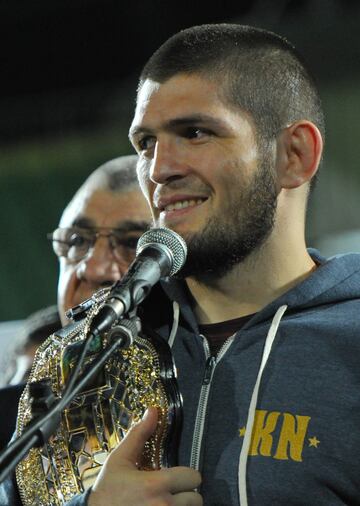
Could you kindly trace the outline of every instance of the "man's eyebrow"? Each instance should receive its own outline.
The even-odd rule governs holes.
[[[193,115],[184,117],[176,118],[169,120],[166,125],[170,129],[175,128],[179,126],[192,126],[202,124],[206,124],[207,126],[220,127],[225,127],[225,123],[220,119],[208,115],[202,114]]]
[[[73,220],[72,225],[73,227],[86,228],[91,228],[95,227],[95,223],[92,219],[82,216],[80,216]]]
[[[176,118],[171,119],[167,121],[162,125],[162,129],[167,130],[172,130],[178,127],[183,126],[193,126],[201,124],[205,124],[208,126],[214,127],[225,128],[226,124],[222,120],[209,115],[203,114],[194,114],[196,115],[187,116]],[[148,127],[144,126],[138,126],[134,125],[136,126],[131,127],[129,133],[130,138],[138,136],[142,134],[152,134],[152,129]]]
[[[149,227],[150,226],[149,222],[136,220],[138,221],[130,220],[126,220],[118,223],[114,228],[115,229],[121,232],[135,232],[139,231],[142,232],[146,231]]]
[[[137,126],[133,126],[131,127],[130,127],[128,136],[131,141],[132,136],[133,137],[139,136],[141,134],[146,133],[150,133],[150,130],[144,127]]]
[[[146,231],[149,227],[149,222],[142,220],[123,220],[119,222],[113,227],[97,227],[96,223],[91,219],[83,216],[75,219],[72,224],[73,227],[86,228],[90,229],[103,228],[108,228],[115,229],[120,232],[126,233],[131,232],[142,232]]]

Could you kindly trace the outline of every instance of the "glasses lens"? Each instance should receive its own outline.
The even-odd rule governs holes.
[[[135,258],[137,243],[142,234],[141,233],[133,232],[128,234],[124,234],[124,232],[117,232],[115,231],[111,233],[110,239],[114,254],[117,259],[125,261],[130,262]]]
[[[93,243],[94,243],[95,235],[89,231],[72,228],[60,228],[55,230],[52,236],[54,250],[57,256],[65,257],[71,261],[76,261],[84,257]]]

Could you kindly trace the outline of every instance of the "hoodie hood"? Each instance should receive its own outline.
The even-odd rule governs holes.
[[[339,255],[326,259],[317,250],[309,249],[308,251],[318,267],[309,277],[270,303],[250,319],[244,329],[264,321],[271,320],[280,306],[287,305],[287,315],[307,308],[342,302],[356,298],[360,298],[360,254],[355,253]],[[191,307],[191,295],[185,283],[179,279],[167,278],[157,286],[155,298],[157,308],[159,308],[159,296],[161,301],[161,306],[166,312],[165,321],[172,313],[172,308],[169,301],[178,303],[181,309],[182,318],[194,332],[198,332],[198,326]],[[146,301],[153,315],[154,305],[150,302]],[[153,293],[149,299],[153,300]]]

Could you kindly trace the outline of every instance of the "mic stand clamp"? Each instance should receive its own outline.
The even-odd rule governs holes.
[[[32,420],[35,420],[42,416],[46,415],[52,407],[56,403],[57,399],[54,395],[51,386],[51,380],[46,378],[38,381],[29,383],[29,391]],[[44,423],[37,431],[38,440],[35,447],[42,447],[59,425],[61,416],[60,412],[55,411],[53,416]]]

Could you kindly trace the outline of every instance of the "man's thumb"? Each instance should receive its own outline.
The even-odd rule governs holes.
[[[131,428],[119,445],[110,455],[111,460],[116,460],[118,465],[130,465],[135,466],[142,452],[146,442],[155,431],[157,426],[158,416],[157,409],[153,407],[149,407],[145,412],[142,419]]]

